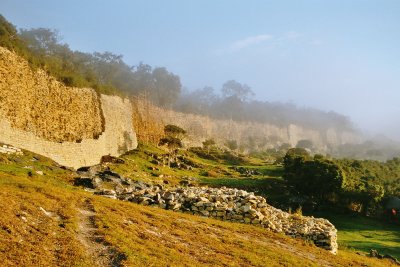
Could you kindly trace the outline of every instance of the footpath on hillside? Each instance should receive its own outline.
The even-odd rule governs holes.
[[[96,218],[96,214],[93,205],[89,199],[86,199],[78,211],[79,212],[78,237],[79,241],[84,245],[87,250],[87,252],[93,261],[97,266],[107,266],[116,267],[123,266],[122,261],[127,257],[122,253],[120,252],[114,247],[106,241],[103,235],[99,234],[98,229],[95,222]]]

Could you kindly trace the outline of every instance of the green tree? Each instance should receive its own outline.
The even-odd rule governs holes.
[[[172,156],[176,161],[176,155],[179,149],[183,147],[182,140],[181,140],[184,136],[186,133],[186,131],[178,126],[174,125],[167,125],[164,127],[164,131],[166,136],[160,140],[159,145],[163,146],[165,145],[168,147],[169,151]],[[170,166],[170,162],[171,158],[168,158],[168,166]]]
[[[216,144],[215,140],[211,138],[212,139],[206,139],[206,140],[202,142],[204,148],[207,149],[209,155],[210,152],[210,150],[215,144],[216,146]]]
[[[308,152],[302,148],[289,149],[284,158],[284,175],[283,177],[292,188],[298,193],[313,197],[320,200],[327,200],[329,196],[335,193],[339,193],[345,185],[346,179],[345,174],[338,165],[331,161],[318,157],[316,159],[312,159]]]
[[[31,51],[39,55],[56,55],[63,46],[68,48],[68,45],[64,44],[60,44],[62,39],[58,31],[46,28],[39,28],[33,29],[33,28],[28,30],[23,28],[20,32],[20,36],[28,45]]]
[[[178,126],[169,124],[164,127],[164,132],[166,136],[171,136],[175,138],[181,139],[186,133],[186,131],[182,128]]]
[[[16,28],[10,23],[1,15],[0,16],[0,46],[8,48],[9,50],[13,50],[20,53],[24,51],[24,46],[18,35]]]
[[[296,146],[297,148],[312,149],[313,147],[313,142],[311,140],[303,139],[298,141]]]

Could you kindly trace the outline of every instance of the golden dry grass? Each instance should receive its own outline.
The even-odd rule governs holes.
[[[0,202],[2,206],[0,221],[0,250],[1,266],[93,266],[93,259],[79,240],[79,215],[78,210],[84,201],[90,199],[96,215],[94,223],[100,235],[112,246],[126,255],[125,266],[324,266],[390,266],[389,262],[370,258],[341,250],[337,256],[303,241],[272,233],[262,228],[242,224],[226,222],[134,204],[92,195],[69,184],[74,176],[72,172],[60,169],[51,162],[43,158],[39,161],[31,163],[31,154],[24,157],[7,159],[6,163],[0,163]],[[34,170],[43,170],[45,175],[37,175]],[[22,168],[28,164],[33,165],[31,169]]]

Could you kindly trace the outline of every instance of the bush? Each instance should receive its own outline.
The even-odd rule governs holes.
[[[166,135],[173,136],[175,137],[180,136],[186,134],[186,131],[180,127],[178,126],[169,124],[164,127],[164,131]]]
[[[299,148],[295,148],[288,151],[284,159],[284,173],[283,177],[292,188],[298,193],[314,197],[321,200],[327,200],[332,193],[338,193],[343,189],[346,180],[343,172],[339,166],[333,162],[323,158],[319,158],[312,160],[309,154],[303,149]]]
[[[169,136],[166,137],[161,139],[159,143],[159,145],[164,146],[162,145],[166,145],[169,147],[167,148],[174,149],[181,148],[183,146],[181,140],[177,138]]]

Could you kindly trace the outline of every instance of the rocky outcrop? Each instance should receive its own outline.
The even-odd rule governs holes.
[[[236,189],[226,188],[191,187],[175,187],[167,188],[160,184],[155,185],[122,177],[118,174],[108,170],[102,171],[100,165],[91,168],[81,169],[78,173],[82,176],[76,180],[76,185],[82,185],[95,194],[107,197],[146,205],[157,206],[161,208],[229,221],[250,224],[266,228],[275,232],[311,241],[315,244],[336,254],[337,250],[337,229],[326,219],[302,216],[288,213],[270,206],[263,197],[254,195],[254,193]]]
[[[42,70],[32,71],[26,61],[9,51],[0,47],[0,142],[8,144],[46,156],[65,166],[76,168],[98,164],[104,155],[118,156],[127,151],[137,147],[136,135],[133,130],[132,113],[132,103],[127,99],[123,99],[117,96],[98,95],[93,89],[68,87],[49,76]]]

